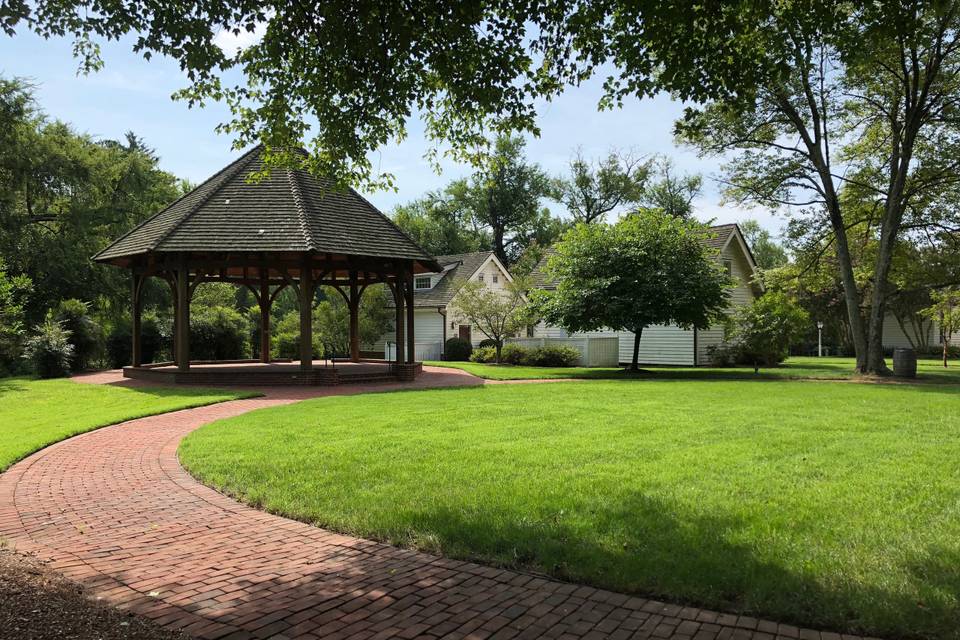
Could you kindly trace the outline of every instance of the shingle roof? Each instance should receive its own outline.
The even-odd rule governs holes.
[[[133,229],[95,256],[94,260],[107,262],[118,258],[152,252],[226,251],[233,252],[312,252],[420,260],[432,263],[432,258],[383,214],[352,189],[340,190],[332,182],[295,169],[275,169],[259,182],[247,182],[248,175],[263,170],[263,146],[257,146],[160,212]]]
[[[429,290],[414,292],[414,307],[429,307],[446,306],[458,292],[460,281],[468,278],[476,272],[494,253],[488,251],[471,253],[436,256],[435,260],[444,268],[443,276],[435,286]]]
[[[556,252],[552,246],[544,250],[542,257],[530,274],[531,281],[534,287],[548,290],[556,288],[556,281],[548,277],[545,271],[548,259]],[[703,240],[704,244],[711,248],[718,250],[723,248],[738,228],[737,224],[726,224],[708,227],[709,234]]]

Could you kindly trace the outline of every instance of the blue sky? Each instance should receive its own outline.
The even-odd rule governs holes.
[[[231,159],[230,138],[214,133],[215,126],[228,118],[228,110],[219,103],[192,109],[170,98],[172,92],[185,86],[185,78],[174,61],[158,58],[147,61],[132,52],[128,41],[103,45],[104,70],[88,76],[77,76],[69,39],[44,40],[26,32],[12,37],[0,36],[0,75],[26,77],[35,83],[40,104],[50,116],[72,123],[76,129],[96,137],[120,138],[126,130],[133,130],[158,152],[163,168],[194,182],[203,180]],[[664,95],[652,99],[627,101],[621,110],[598,112],[596,107],[601,91],[599,79],[573,89],[540,109],[541,137],[528,139],[527,156],[553,175],[565,173],[571,153],[579,146],[589,158],[605,154],[610,148],[627,149],[642,155],[658,153],[671,156],[680,171],[702,173],[705,179],[703,196],[695,203],[698,218],[725,223],[754,217],[773,232],[778,234],[784,220],[760,209],[743,210],[730,205],[720,207],[721,196],[713,176],[720,174],[720,158],[698,158],[693,149],[676,147],[671,134],[673,120],[682,112],[682,105]],[[403,143],[386,147],[373,156],[374,166],[396,175],[397,192],[365,193],[375,205],[387,212],[397,204],[408,201],[471,172],[469,167],[446,163],[438,176],[423,158],[427,147],[419,120],[408,124],[408,137]],[[550,209],[561,215],[565,213],[561,205],[549,202]]]

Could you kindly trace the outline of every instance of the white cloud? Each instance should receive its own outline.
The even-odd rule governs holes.
[[[253,31],[248,31],[242,29],[236,34],[229,30],[225,29],[220,30],[214,38],[214,44],[220,48],[225,54],[232,56],[249,47],[256,44],[262,39],[265,34],[267,26],[266,22],[257,23]]]

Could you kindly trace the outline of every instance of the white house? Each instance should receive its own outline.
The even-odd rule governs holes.
[[[710,364],[709,350],[711,346],[719,345],[723,338],[723,329],[720,325],[706,330],[686,329],[669,325],[659,325],[645,328],[642,334],[639,351],[640,364],[679,365],[694,366]],[[722,261],[727,271],[736,281],[736,286],[731,292],[731,310],[737,306],[751,303],[763,291],[756,279],[757,265],[742,233],[736,224],[713,226],[704,242],[719,252],[718,259]],[[619,363],[629,363],[632,358],[634,334],[630,332],[599,331],[576,334],[582,336],[619,337]],[[532,274],[534,285],[546,289],[552,289],[556,285],[545,274],[543,270],[549,257],[549,251]],[[565,329],[540,323],[534,330],[534,337],[551,338],[561,338],[570,336]]]
[[[457,314],[455,296],[464,281],[477,281],[494,290],[502,290],[513,278],[493,252],[476,252],[464,254],[436,256],[436,260],[443,268],[442,272],[417,275],[414,280],[414,317],[416,356],[417,361],[441,359],[444,344],[449,337],[460,337],[468,340],[475,346],[486,337]],[[388,334],[375,348],[384,351],[389,359],[394,336]]]

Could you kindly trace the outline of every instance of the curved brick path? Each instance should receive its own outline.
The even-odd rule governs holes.
[[[179,465],[175,452],[185,434],[213,420],[320,395],[369,391],[371,387],[327,389],[264,389],[266,396],[144,418],[101,429],[58,443],[24,460],[0,476],[0,534],[19,551],[33,553],[109,602],[200,638],[614,638],[774,639],[789,638],[840,640],[840,635],[799,629],[793,626],[668,604],[428,555],[341,535],[251,509],[195,482]],[[479,383],[474,377],[450,369],[427,371],[414,386],[447,386]],[[89,378],[90,382],[116,382],[115,373]]]

